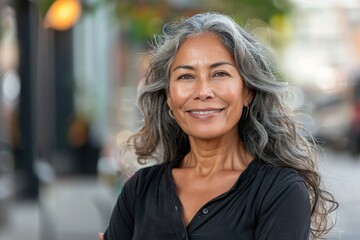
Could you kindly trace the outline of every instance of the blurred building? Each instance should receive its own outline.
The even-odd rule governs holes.
[[[16,191],[16,186],[15,182],[16,178],[15,174],[16,162],[16,150],[19,145],[19,134],[17,126],[17,119],[20,91],[20,82],[18,70],[18,58],[17,35],[16,19],[14,10],[6,5],[4,1],[0,1],[0,231],[6,227],[9,217],[8,203]]]
[[[353,74],[360,64],[360,23],[359,0],[292,0],[293,6],[291,13],[286,0],[239,1],[235,0],[214,1],[198,0],[119,0],[92,0],[72,1],[77,12],[73,17],[78,22],[70,24],[64,20],[57,23],[55,18],[48,15],[54,3],[71,1],[0,0],[0,229],[7,221],[10,205],[21,224],[8,227],[9,234],[18,233],[14,239],[36,239],[41,235],[42,239],[91,239],[99,229],[104,231],[119,188],[119,170],[124,170],[125,179],[137,169],[129,163],[137,158],[133,155],[122,156],[122,160],[130,160],[120,168],[109,155],[140,125],[141,117],[136,107],[137,86],[148,63],[148,42],[152,35],[160,32],[163,24],[169,20],[209,10],[227,13],[235,18],[240,24],[248,26],[261,41],[279,51],[282,64],[287,70],[288,80],[296,85],[297,98],[294,102],[299,109],[311,113],[316,124],[308,124],[316,135],[328,139],[346,139],[353,114],[353,98],[351,93],[355,85]],[[8,204],[13,196],[36,199],[30,207]],[[100,175],[100,179],[110,183],[108,189],[99,183],[96,174]],[[29,209],[34,215],[25,215]],[[0,240],[4,231],[0,231]]]
[[[298,105],[305,111],[312,115],[313,122],[307,118],[306,123],[315,135],[336,147],[347,147],[349,143],[349,133],[354,115],[354,99],[353,90],[355,82],[353,76],[355,71],[360,68],[360,1],[353,0],[339,1],[335,0],[327,1],[294,1],[295,6],[291,15],[293,36],[285,51],[283,63],[292,82],[302,89],[297,96]]]

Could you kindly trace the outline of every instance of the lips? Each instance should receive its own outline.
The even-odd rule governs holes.
[[[212,110],[194,110],[188,111],[192,114],[201,115],[207,115],[214,114],[218,113],[222,111],[222,109],[216,109]]]
[[[202,119],[206,119],[214,117],[220,113],[220,112],[224,110],[223,108],[218,108],[220,109],[202,109],[190,110],[188,111],[190,115],[191,116],[195,118]]]

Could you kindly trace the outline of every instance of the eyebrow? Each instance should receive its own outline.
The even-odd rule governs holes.
[[[210,65],[209,68],[212,69],[218,67],[222,65],[229,65],[235,67],[234,65],[228,62],[224,61],[220,62],[217,62]],[[182,68],[184,69],[195,70],[195,67],[194,67],[190,65],[178,65],[180,66],[176,66],[172,71],[174,71],[178,69],[182,69]]]

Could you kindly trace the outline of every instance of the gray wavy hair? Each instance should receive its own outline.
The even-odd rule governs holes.
[[[326,234],[334,226],[328,214],[337,209],[338,205],[332,194],[321,188],[321,180],[316,168],[317,148],[315,141],[297,121],[294,113],[288,105],[285,97],[289,90],[287,84],[277,81],[275,71],[267,57],[266,50],[247,32],[228,16],[216,13],[203,13],[164,26],[163,35],[155,36],[150,53],[150,63],[141,88],[139,92],[138,106],[144,117],[144,122],[142,128],[128,139],[127,146],[134,147],[140,163],[144,163],[148,158],[159,157],[165,161],[169,161],[190,151],[189,139],[176,122],[168,113],[167,97],[169,82],[170,66],[181,44],[188,38],[196,35],[210,33],[219,37],[223,44],[233,55],[238,70],[246,86],[253,92],[254,96],[247,113],[243,115],[238,124],[239,134],[247,150],[253,155],[274,166],[294,168],[304,179],[307,185],[312,206],[312,221],[311,228],[312,238],[316,239]]]

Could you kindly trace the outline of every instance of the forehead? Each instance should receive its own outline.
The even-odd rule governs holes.
[[[191,60],[202,59],[200,58],[211,60],[221,59],[224,60],[233,60],[233,56],[231,52],[227,49],[219,37],[214,34],[208,33],[192,36],[186,39],[180,46],[176,54],[174,59],[174,63],[178,61],[184,60],[188,61]]]

